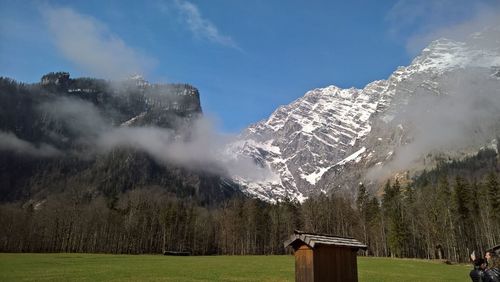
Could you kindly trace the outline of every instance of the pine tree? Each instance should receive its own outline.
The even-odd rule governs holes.
[[[440,231],[438,240],[439,240],[440,245],[445,246],[449,253],[450,257],[454,257],[454,260],[458,260],[457,247],[457,243],[455,237],[455,227],[453,218],[452,213],[452,194],[448,180],[448,176],[446,172],[440,176],[438,181],[437,202],[438,207],[437,208],[441,217],[438,217],[437,224]],[[439,256],[442,254],[438,254],[438,258]],[[443,244],[440,242],[445,242]]]
[[[457,176],[455,183],[455,198],[456,204],[457,214],[462,222],[465,222],[469,218],[471,210],[470,204],[471,202],[471,195],[469,186],[467,182],[463,177]]]
[[[457,231],[457,238],[459,243],[460,257],[464,258],[468,256],[468,252],[474,248],[473,239],[473,225],[471,215],[472,197],[469,183],[461,176],[457,176],[455,180],[455,199],[456,219],[458,228]]]
[[[367,214],[368,196],[365,186],[361,183],[358,187],[358,192],[356,201],[358,212],[359,214],[362,231],[364,238],[364,242],[368,242],[367,218]],[[368,254],[367,251],[366,254]]]
[[[500,188],[496,174],[492,171],[487,177],[488,198],[490,213],[492,215],[492,219],[493,223],[499,224],[500,222]]]
[[[416,257],[418,250],[418,229],[416,225],[417,218],[416,197],[414,188],[409,184],[404,191],[404,196],[402,200],[402,216],[403,230],[406,234],[405,239],[405,255],[407,256]]]
[[[406,222],[404,222],[401,192],[399,181],[396,181],[391,187],[389,183],[386,186],[387,190],[385,192],[383,200],[385,217],[387,220],[388,234],[387,238],[391,256],[401,257],[405,255],[405,247],[408,235]]]
[[[368,228],[367,234],[369,234],[367,243],[365,242],[369,247],[373,255],[378,256],[386,255],[383,248],[384,244],[384,229],[381,209],[379,200],[375,197],[372,197],[369,201],[366,207],[366,217]]]
[[[363,211],[368,201],[368,194],[366,190],[366,187],[361,183],[358,187],[357,199],[356,202],[358,210],[361,212]]]

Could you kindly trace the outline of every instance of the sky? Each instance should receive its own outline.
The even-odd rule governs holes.
[[[20,1],[0,0],[0,76],[10,77],[22,82],[37,82],[43,74],[53,71],[69,71],[72,77],[88,76],[119,80],[136,73],[141,74],[152,83],[189,83],[199,89],[204,113],[216,119],[221,131],[235,133],[254,123],[266,118],[278,107],[290,103],[311,89],[333,85],[345,88],[354,87],[361,88],[374,80],[385,79],[399,66],[407,65],[430,41],[438,38],[441,30],[474,20],[486,10],[499,10],[500,0],[391,0],[340,1],[208,0],[94,1]]]

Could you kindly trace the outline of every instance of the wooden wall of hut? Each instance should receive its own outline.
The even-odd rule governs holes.
[[[340,281],[345,282],[354,281],[358,281],[357,268],[357,253],[356,249],[345,247],[321,245],[313,249],[304,244],[295,251],[295,272],[296,282],[327,281]]]
[[[295,252],[295,272],[296,282],[307,282],[314,281],[314,268],[313,261],[314,257],[313,250],[308,246],[304,244],[298,248]]]
[[[323,245],[314,249],[314,281],[341,281],[345,282],[354,281],[358,281],[357,272],[357,250],[347,247],[331,246]]]

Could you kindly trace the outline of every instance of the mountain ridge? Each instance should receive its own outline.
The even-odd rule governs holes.
[[[202,114],[198,89],[186,84],[150,84],[140,77],[120,82],[109,82],[101,79],[85,78],[72,79],[67,72],[57,72],[44,75],[39,83],[25,84],[6,78],[0,78],[0,151],[1,201],[40,200],[52,194],[78,187],[94,195],[104,194],[108,198],[127,190],[145,187],[157,186],[182,197],[193,197],[205,204],[221,201],[231,195],[240,194],[236,187],[230,180],[199,168],[190,168],[167,158],[157,156],[163,142],[167,144],[176,140],[189,140],[193,126]]]
[[[252,183],[236,176],[235,181],[246,187],[242,190],[253,196],[272,202],[289,197],[303,201],[306,196],[338,190],[353,192],[353,183],[370,182],[362,171],[369,167],[392,159],[396,149],[410,142],[408,131],[411,124],[394,124],[395,128],[389,130],[386,128],[414,98],[420,92],[438,96],[443,94],[441,78],[468,68],[486,68],[494,70],[500,66],[500,49],[483,49],[471,43],[461,42],[443,38],[433,42],[406,67],[399,67],[385,80],[379,80],[369,83],[362,89],[353,88],[343,89],[333,85],[308,91],[304,96],[287,105],[281,106],[266,119],[248,127],[240,136],[239,140],[230,146],[229,150],[235,153],[251,157],[278,176],[271,180]],[[382,141],[383,137],[370,138],[374,131],[391,131],[392,149],[375,150],[376,143]],[[357,166],[349,172],[349,177],[341,176],[339,172],[350,166]],[[385,156],[380,155],[374,156],[374,151],[384,151]],[[336,178],[349,178],[343,181],[335,181]],[[362,162],[363,169],[356,164]],[[480,33],[475,35],[476,38],[481,37]]]

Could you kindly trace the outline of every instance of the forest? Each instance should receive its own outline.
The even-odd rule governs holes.
[[[289,252],[282,244],[295,229],[355,237],[368,245],[369,249],[362,255],[439,259],[454,261],[466,261],[473,250],[480,252],[500,242],[500,186],[498,180],[498,158],[496,150],[486,149],[475,155],[459,161],[443,161],[435,169],[424,171],[411,179],[387,181],[381,195],[373,195],[362,185],[356,187],[358,196],[351,198],[334,194],[311,197],[302,203],[287,201],[271,204],[239,195],[218,203],[202,204],[191,196],[182,197],[167,191],[159,186],[144,187],[126,191],[112,197],[94,194],[81,188],[68,189],[60,193],[51,195],[42,201],[4,203],[0,205],[0,252],[79,252],[129,254],[160,253],[167,251],[182,251],[197,255],[225,254],[229,255],[282,254]]]

